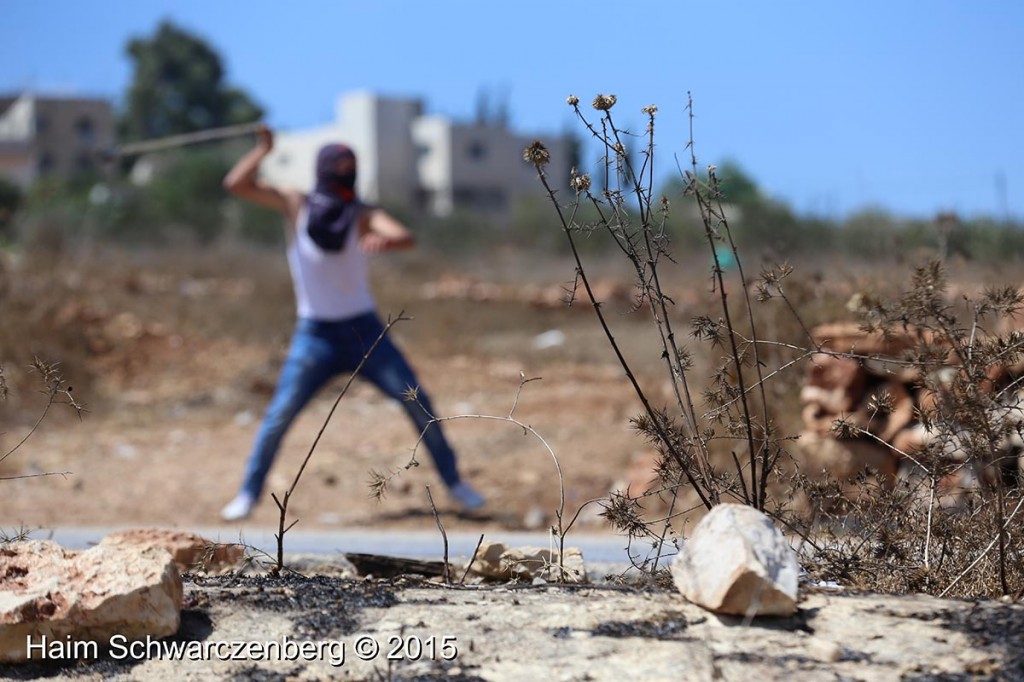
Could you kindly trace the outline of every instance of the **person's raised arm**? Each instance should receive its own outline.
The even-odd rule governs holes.
[[[258,139],[257,145],[237,162],[224,178],[223,185],[225,189],[236,196],[284,213],[290,216],[294,212],[295,202],[290,193],[258,180],[258,170],[264,158],[272,151],[274,142],[272,130],[262,125],[257,133]]]
[[[361,222],[361,228],[360,245],[363,250],[370,253],[411,249],[415,244],[415,237],[402,223],[380,208],[372,207],[367,210]]]

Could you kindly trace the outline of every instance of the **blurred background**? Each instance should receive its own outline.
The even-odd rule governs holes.
[[[912,263],[939,257],[962,292],[999,280],[1019,283],[1024,252],[1024,160],[1019,129],[1024,116],[1024,7],[1009,2],[859,3],[699,3],[523,2],[505,6],[459,1],[438,5],[398,2],[208,3],[0,1],[0,350],[6,398],[0,406],[0,453],[31,430],[46,403],[28,366],[35,356],[57,363],[88,411],[82,420],[56,408],[22,451],[0,462],[0,476],[71,471],[68,477],[9,481],[1,523],[209,523],[233,490],[295,321],[279,216],[226,196],[220,179],[253,142],[240,126],[263,120],[276,130],[278,145],[262,170],[269,180],[307,188],[317,147],[328,140],[346,141],[360,154],[359,192],[405,221],[420,238],[418,252],[379,259],[373,271],[382,312],[414,315],[394,331],[443,413],[507,414],[522,372],[545,380],[528,386],[517,413],[549,438],[562,460],[571,505],[627,483],[648,455],[627,422],[638,407],[587,307],[564,305],[575,276],[557,216],[521,150],[541,138],[553,155],[548,171],[561,201],[570,201],[569,169],[590,173],[601,188],[601,149],[564,100],[576,94],[585,113],[597,93],[616,94],[615,121],[637,136],[633,157],[642,163],[647,105],[658,105],[651,189],[669,200],[668,229],[677,266],[665,280],[683,321],[712,310],[709,257],[698,215],[682,192],[691,131],[700,168],[714,163],[740,250],[750,271],[785,260],[798,266],[789,286],[808,325],[843,317],[849,297],[865,290],[884,295],[906,284]],[[361,387],[338,415],[296,512],[319,524],[432,524],[420,514],[427,467],[412,471],[381,506],[366,499],[367,471],[402,466],[415,439],[394,406]],[[467,420],[448,427],[470,473],[495,502],[488,524],[543,528],[559,495],[545,453],[516,430]],[[642,314],[631,314],[629,265],[616,260],[615,244],[596,233],[581,243],[643,380],[658,388],[659,351]],[[270,485],[285,486],[334,396],[328,390],[294,429]],[[227,128],[217,141],[146,151],[136,143]],[[795,374],[777,389],[780,414],[799,422]],[[769,331],[782,341],[800,334],[781,322]],[[252,522],[269,523],[275,514],[266,504]],[[698,357],[698,368],[717,364],[711,352]]]

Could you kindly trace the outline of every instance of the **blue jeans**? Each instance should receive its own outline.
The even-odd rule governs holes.
[[[246,466],[242,491],[257,499],[262,492],[267,476],[284,435],[295,418],[316,392],[338,373],[353,372],[384,328],[378,316],[373,312],[340,321],[322,321],[303,319],[299,321],[272,400],[268,408]],[[360,374],[402,405],[419,433],[425,431],[424,442],[444,483],[450,487],[460,482],[455,455],[438,424],[429,424],[433,413],[428,395],[420,388],[417,401],[403,400],[408,390],[419,386],[411,367],[386,335],[367,360]]]

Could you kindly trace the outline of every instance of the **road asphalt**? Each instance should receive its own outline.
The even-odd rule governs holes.
[[[294,528],[285,535],[285,551],[290,554],[334,555],[346,553],[366,553],[425,560],[439,560],[443,557],[444,545],[439,531],[416,530],[354,529],[306,530]],[[564,546],[579,548],[588,567],[599,565],[602,570],[626,569],[630,564],[626,537],[608,533],[568,533]],[[180,529],[198,533],[211,541],[228,543],[241,542],[272,554],[276,553],[276,528],[220,526]],[[123,528],[113,527],[68,527],[37,530],[30,536],[34,539],[52,539],[68,549],[84,549],[98,542],[105,536]],[[484,541],[505,543],[509,547],[557,547],[557,539],[544,532],[499,531],[484,533]],[[448,530],[449,557],[453,560],[468,559],[473,553],[482,533]],[[631,551],[639,563],[649,549],[649,545],[634,546]],[[675,553],[674,548],[667,548],[666,554]]]

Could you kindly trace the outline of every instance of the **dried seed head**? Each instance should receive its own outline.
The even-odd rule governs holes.
[[[591,179],[588,173],[580,175],[575,167],[571,169],[570,182],[570,187],[578,193],[589,191],[591,184]]]
[[[598,94],[593,101],[592,106],[599,111],[609,111],[615,104],[618,98],[614,95],[608,95]]]
[[[543,143],[538,140],[536,140],[525,148],[523,155],[524,160],[539,166],[545,165],[550,162],[550,154]]]
[[[569,106],[575,107],[579,104],[579,99],[576,95],[571,95],[567,97],[566,102]]]
[[[711,164],[707,166],[707,170],[709,174],[713,174],[717,169],[717,165]]]
[[[658,111],[658,106],[654,104],[643,107],[641,111],[646,114],[650,116],[654,116]]]
[[[621,156],[626,156],[626,151],[625,146],[620,142],[616,142],[613,146],[614,151]]]

